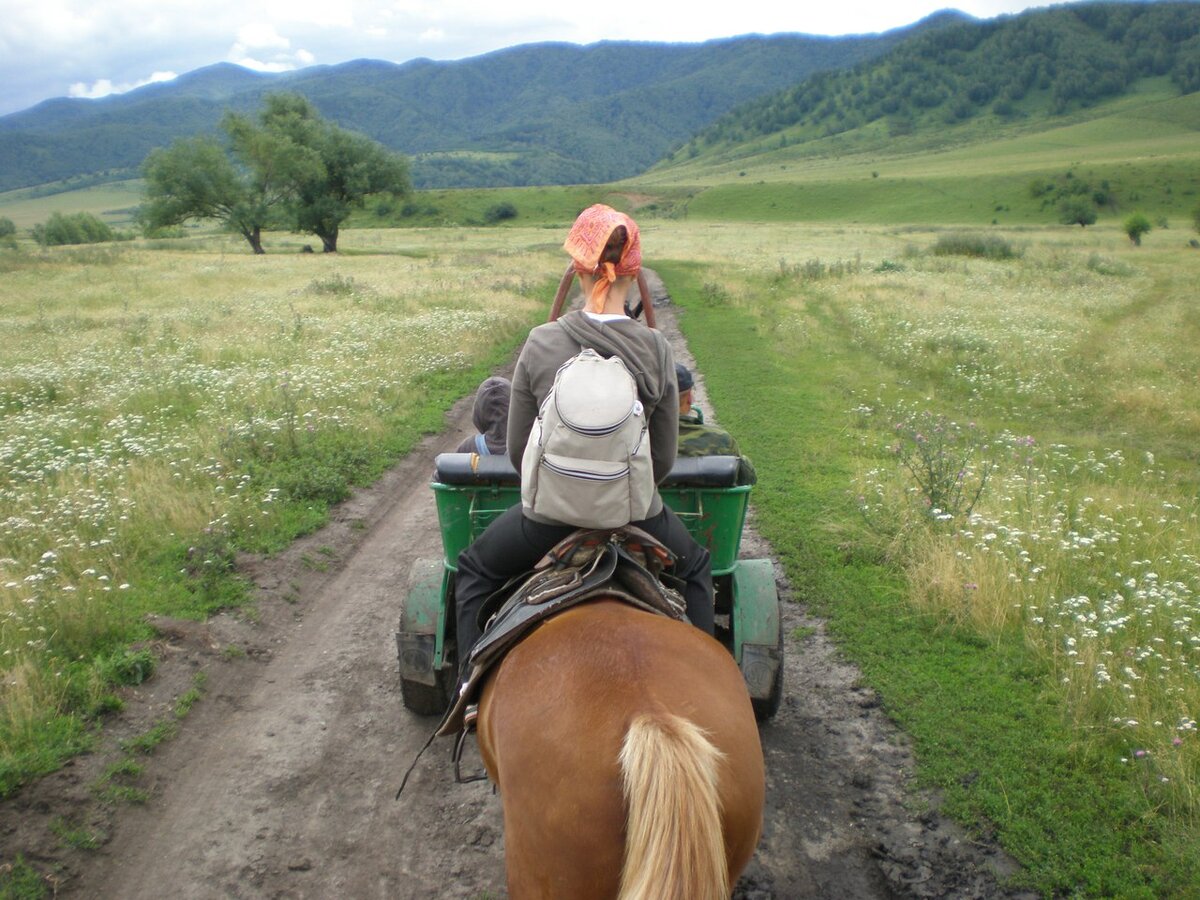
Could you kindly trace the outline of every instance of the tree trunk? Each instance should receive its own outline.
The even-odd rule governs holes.
[[[335,226],[331,231],[324,233],[318,232],[317,234],[321,239],[323,243],[323,253],[337,253],[338,228]]]
[[[253,252],[257,255],[264,255],[265,251],[262,246],[260,228],[256,226],[252,229],[243,231],[242,233],[252,248]]]

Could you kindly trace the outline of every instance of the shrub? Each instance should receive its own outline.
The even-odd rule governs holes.
[[[96,672],[106,684],[135,686],[145,682],[154,672],[156,662],[152,653],[148,650],[126,650],[117,651],[107,657],[97,658],[95,666]]]
[[[484,220],[489,224],[494,224],[505,220],[517,218],[518,213],[517,208],[510,202],[502,202],[489,207],[484,213]]]
[[[1140,246],[1142,236],[1152,230],[1151,222],[1141,213],[1134,213],[1126,219],[1123,225],[1123,229],[1131,241],[1136,246]]]
[[[5,217],[0,217],[0,247],[16,248],[16,241],[15,237],[16,231],[16,227],[12,220]]]
[[[1032,198],[1037,199],[1055,191],[1055,183],[1045,178],[1035,178],[1028,186],[1029,193]]]
[[[1124,263],[1106,258],[1097,253],[1093,252],[1086,261],[1086,266],[1089,270],[1101,275],[1112,276],[1128,277],[1134,274],[1134,270]]]
[[[314,279],[309,285],[307,289],[309,293],[339,296],[348,296],[355,293],[357,286],[352,276],[344,276],[339,273],[335,273],[327,277]]]
[[[996,466],[996,457],[990,444],[974,423],[964,426],[945,417],[928,411],[905,411],[894,425],[895,440],[890,451],[912,478],[923,506],[923,511],[936,520],[964,519],[970,516]]]
[[[1076,224],[1085,227],[1096,222],[1097,218],[1096,209],[1090,200],[1074,197],[1063,201],[1059,206],[1060,222],[1071,225]]]
[[[827,263],[819,259],[811,259],[799,264],[789,264],[784,260],[780,259],[777,281],[800,280],[814,281],[830,278],[837,278],[858,274],[862,271],[862,259],[857,257],[853,260],[837,260]]]
[[[143,224],[142,229],[142,233],[144,237],[151,239],[179,239],[186,236],[186,231],[183,225],[174,225],[155,227]]]
[[[940,236],[931,251],[934,255],[959,255],[1001,260],[1017,258],[1023,255],[1008,240],[999,236],[974,233],[953,233]]]
[[[1000,117],[1007,118],[1015,115],[1016,109],[1012,102],[1006,99],[999,99],[993,105],[992,110],[994,114]]]
[[[84,212],[69,214],[54,212],[46,223],[35,226],[32,232],[34,238],[41,246],[50,246],[97,243],[113,241],[118,237],[109,226],[91,213]]]

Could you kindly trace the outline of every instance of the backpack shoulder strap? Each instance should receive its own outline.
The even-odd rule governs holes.
[[[475,436],[475,443],[476,451],[479,455],[484,456],[492,455],[490,450],[487,445],[485,435],[480,433]]]

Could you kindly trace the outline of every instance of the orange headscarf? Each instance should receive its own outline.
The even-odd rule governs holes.
[[[587,310],[598,313],[603,310],[609,291],[618,276],[637,275],[641,267],[641,252],[638,226],[629,216],[602,204],[595,204],[582,212],[573,225],[563,246],[573,260],[576,273],[596,276],[597,281],[587,304]],[[602,262],[602,256],[608,241],[615,229],[624,226],[628,235],[618,263]]]

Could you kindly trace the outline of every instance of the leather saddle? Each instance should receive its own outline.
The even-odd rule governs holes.
[[[674,555],[654,537],[636,527],[627,526],[617,529],[577,530],[554,547],[537,563],[531,574],[524,575],[488,599],[479,615],[485,627],[469,658],[469,673],[436,733],[440,736],[461,732],[463,713],[467,705],[474,702],[486,676],[514,646],[544,620],[597,597],[617,599],[649,612],[685,621],[685,609],[681,582],[664,570],[674,562]]]

